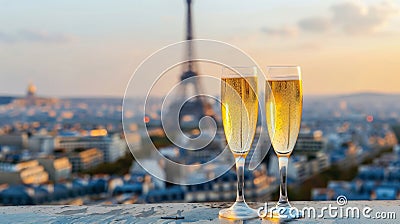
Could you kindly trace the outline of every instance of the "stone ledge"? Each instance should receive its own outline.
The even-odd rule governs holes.
[[[243,223],[240,221],[234,222],[219,218],[218,213],[221,208],[225,208],[231,205],[231,203],[218,203],[176,203],[154,204],[113,205],[77,206],[12,206],[0,207],[0,223],[138,223],[142,224],[155,223]],[[377,223],[378,221],[382,223],[395,223],[400,217],[400,200],[394,201],[350,201],[344,207],[355,207],[362,208],[369,205],[373,210],[372,215],[376,212],[395,212],[396,219],[369,219],[365,217],[358,218],[324,218],[314,219],[304,218],[296,220],[290,223]],[[336,201],[298,201],[291,203],[299,209],[312,206],[316,209],[331,205],[338,206]],[[253,219],[255,220],[246,221],[245,223],[270,223],[270,220]],[[258,208],[264,205],[263,203],[249,203],[251,207]],[[181,219],[164,219],[172,217],[184,217]]]

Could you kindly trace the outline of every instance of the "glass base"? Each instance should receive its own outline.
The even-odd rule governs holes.
[[[229,208],[220,210],[219,212],[219,216],[224,218],[238,220],[244,220],[249,219],[258,218],[258,214],[256,210],[251,208],[244,202],[236,202]]]
[[[285,203],[278,203],[276,206],[269,209],[268,214],[268,218],[283,220],[290,220],[302,218],[302,214],[301,210],[300,210],[295,207],[292,207],[289,202]]]

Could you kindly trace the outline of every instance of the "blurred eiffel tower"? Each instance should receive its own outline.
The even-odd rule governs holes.
[[[180,78],[177,100],[170,105],[170,112],[174,111],[175,113],[179,113],[179,121],[182,129],[197,129],[200,119],[205,116],[209,116],[215,118],[215,113],[211,105],[204,96],[200,95],[205,93],[203,90],[198,74],[198,70],[195,61],[193,61],[194,49],[192,38],[193,38],[192,13],[191,5],[193,0],[186,0],[187,9],[186,40],[187,40],[185,61],[187,61],[184,65],[183,73]],[[190,99],[183,104],[181,111],[176,111],[179,109],[180,105],[185,99]]]

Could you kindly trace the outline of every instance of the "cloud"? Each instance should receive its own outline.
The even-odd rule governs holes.
[[[389,22],[391,18],[399,12],[398,6],[393,4],[392,2],[383,2],[372,5],[366,5],[359,2],[344,2],[346,3],[335,4],[330,7],[331,15],[327,17],[320,16],[301,19],[298,23],[298,27],[303,31],[310,32],[325,32],[329,30],[338,30],[346,34],[354,35],[355,34],[366,34],[378,32],[382,28]]]
[[[298,22],[298,26],[303,30],[313,32],[324,32],[330,29],[332,25],[332,23],[330,19],[322,17],[309,17],[311,18],[306,18],[302,19]]]
[[[341,30],[346,33],[350,34],[354,34],[371,33],[376,32],[387,24],[391,18],[399,12],[398,7],[391,2],[382,2],[378,4],[368,6],[358,3],[350,2],[338,4],[332,6],[331,10],[333,13],[332,22]]]
[[[10,43],[15,41],[13,37],[6,33],[2,32],[0,32],[0,42]]]
[[[57,43],[68,42],[72,40],[73,39],[72,37],[65,34],[59,33],[50,33],[46,31],[36,30],[20,30],[19,35],[22,39],[26,41],[39,42],[46,42]]]
[[[277,28],[272,28],[266,27],[262,28],[262,32],[263,32],[268,35],[275,37],[294,37],[298,35],[298,28],[294,26],[283,26],[285,27]]]
[[[25,29],[12,34],[8,33],[0,32],[0,42],[6,43],[25,42],[30,42],[51,43],[63,43],[70,42],[75,39],[74,37],[66,34],[60,33],[52,33],[45,31],[41,30],[37,30]]]

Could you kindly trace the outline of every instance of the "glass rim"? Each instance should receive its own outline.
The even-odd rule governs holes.
[[[299,65],[274,65],[272,66],[267,66],[267,71],[266,76],[267,80],[302,80],[302,78],[301,69]],[[284,73],[284,72],[271,75],[271,70],[274,70],[272,69],[276,70],[283,69],[281,70],[288,69],[286,70],[294,69],[292,70],[296,69],[296,72],[288,72]]]
[[[300,68],[300,66],[298,65],[272,65],[270,66],[266,66],[267,70],[269,68]]]
[[[257,73],[258,67],[254,65],[255,66],[224,66],[222,67],[222,71],[221,78],[238,77],[257,77],[258,75]],[[244,72],[239,71],[244,69],[252,69],[252,71],[250,73]],[[225,73],[225,71],[230,71],[230,73]]]

